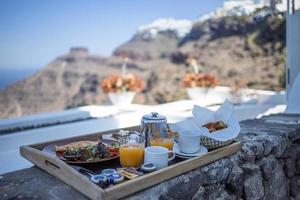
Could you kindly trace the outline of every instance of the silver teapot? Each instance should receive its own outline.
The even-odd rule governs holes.
[[[161,115],[160,116],[157,112],[153,112],[149,115],[150,114],[142,116],[141,125],[141,133],[145,140],[145,147],[150,146],[150,141],[152,137],[166,137],[167,135],[167,119],[165,116]]]

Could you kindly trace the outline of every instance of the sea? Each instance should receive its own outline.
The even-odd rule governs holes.
[[[0,67],[0,91],[5,89],[5,88],[9,86],[17,81],[23,80],[32,75],[36,72],[37,72],[38,69],[33,69],[29,68],[23,69],[1,69]]]

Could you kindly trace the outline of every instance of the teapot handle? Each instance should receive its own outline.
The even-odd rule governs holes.
[[[151,133],[151,128],[149,127],[145,124],[141,130],[141,134],[142,134],[145,140],[145,147],[151,146],[150,145],[149,133]]]

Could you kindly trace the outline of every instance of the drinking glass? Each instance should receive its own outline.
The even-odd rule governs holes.
[[[164,137],[152,137],[150,141],[150,146],[161,146],[166,148],[171,151],[173,150],[174,140],[174,136],[168,136]]]
[[[119,140],[120,144],[120,150],[119,148],[120,157],[120,162],[123,168],[124,167],[135,167],[135,168],[139,167],[143,164],[144,158],[144,142],[143,138],[139,137],[131,138],[128,136],[124,136]]]

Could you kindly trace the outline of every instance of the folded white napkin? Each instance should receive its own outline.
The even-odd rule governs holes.
[[[203,107],[195,105],[192,112],[193,116],[177,123],[170,125],[170,129],[174,131],[181,132],[188,131],[192,131],[194,135],[197,133],[219,141],[227,141],[233,139],[237,137],[240,131],[240,127],[239,122],[235,119],[233,115],[234,111],[234,105],[230,101],[226,100],[216,112],[214,112]],[[202,126],[210,122],[215,122],[217,121],[222,121],[229,126],[227,128],[209,133],[208,129],[203,127]]]

